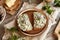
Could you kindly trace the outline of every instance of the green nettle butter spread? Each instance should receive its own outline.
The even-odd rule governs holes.
[[[28,15],[25,13],[21,15],[20,15],[18,19],[18,24],[20,25],[18,25],[20,28],[21,29],[24,31],[28,31],[32,30],[32,26],[29,19]]]
[[[43,28],[46,23],[46,17],[42,14],[38,12],[34,12],[34,27],[39,28]]]

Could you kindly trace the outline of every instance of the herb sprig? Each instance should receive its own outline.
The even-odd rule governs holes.
[[[10,28],[12,29],[6,29],[13,32],[17,31],[19,30],[15,27]]]
[[[47,13],[50,14],[54,11],[48,3],[46,3],[46,5],[41,8],[44,10],[46,10]]]

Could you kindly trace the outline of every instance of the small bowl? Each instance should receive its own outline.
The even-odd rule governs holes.
[[[18,25],[18,29],[20,33],[21,31],[24,35],[31,36],[36,36],[43,33],[46,29],[48,25],[48,18],[46,14],[41,10],[34,8],[32,9],[27,9],[22,11],[18,16],[18,17],[24,13],[29,12],[34,12],[34,11],[42,13],[46,18],[46,20],[47,20],[45,25],[41,30],[37,29],[36,31],[32,31],[32,33],[28,33],[24,31],[22,31],[19,27]],[[18,23],[17,22],[17,24],[18,24]],[[36,32],[37,32],[37,33],[36,34]]]
[[[16,12],[21,8],[22,4],[22,0],[16,0],[14,5],[13,5],[10,7],[7,6],[5,2],[7,0],[3,0],[3,5],[6,10],[8,14],[12,15],[16,15]]]
[[[6,12],[4,8],[1,6],[0,5],[0,10],[2,13],[2,21],[1,19],[0,24],[3,22],[6,16]]]

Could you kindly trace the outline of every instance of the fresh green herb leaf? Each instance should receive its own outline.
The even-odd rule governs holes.
[[[13,35],[7,40],[17,40],[19,38],[15,35]]]
[[[60,7],[60,0],[55,0],[54,2],[54,6]]]
[[[52,10],[51,7],[48,3],[43,7],[41,8],[44,10],[46,10],[48,14],[51,14],[53,12],[53,8]]]
[[[46,10],[46,6],[43,6],[42,9],[45,10]]]
[[[44,10],[51,8],[50,7],[50,6],[47,2],[46,5],[41,8]]]
[[[14,27],[10,29],[7,30],[14,32],[14,31],[18,31],[16,27]]]
[[[48,9],[47,12],[49,14],[50,14],[54,11],[52,9]]]

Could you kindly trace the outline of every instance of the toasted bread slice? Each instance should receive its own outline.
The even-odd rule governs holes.
[[[17,0],[10,6],[9,7],[5,1],[7,0],[3,1],[5,2],[4,5],[5,9],[6,7],[7,13],[8,13],[12,15],[14,15],[16,11],[17,10],[18,10],[21,5],[22,1],[21,0]],[[12,1],[13,1],[14,0],[12,0]],[[10,4],[10,3],[9,2],[9,4]]]

